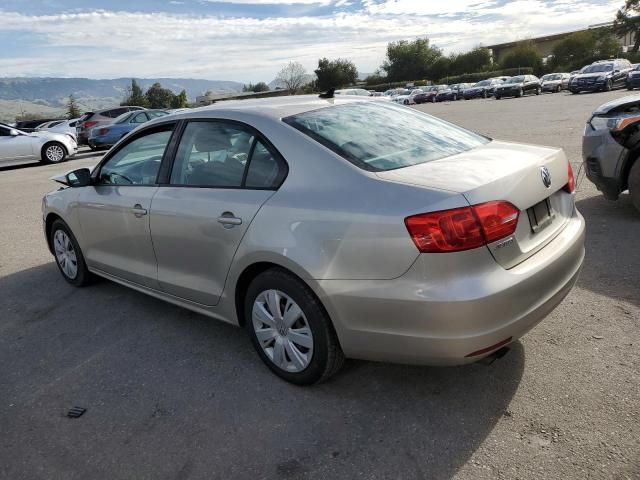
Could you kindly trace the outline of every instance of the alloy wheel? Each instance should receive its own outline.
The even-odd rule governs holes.
[[[294,373],[301,372],[309,366],[313,355],[314,338],[309,323],[304,313],[294,300],[282,291],[271,289],[263,291],[257,295],[252,308],[252,324],[258,343],[269,360],[279,368],[285,371]]]
[[[76,253],[72,243],[67,233],[62,230],[57,230],[54,235],[53,240],[55,254],[56,260],[61,270],[69,279],[73,280],[77,277],[78,271],[78,262]]]
[[[54,144],[49,146],[48,146],[45,152],[45,155],[48,161],[55,163],[60,162],[64,157],[64,150],[60,145]]]

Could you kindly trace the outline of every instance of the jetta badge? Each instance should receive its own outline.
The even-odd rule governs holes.
[[[550,187],[552,182],[551,179],[551,175],[547,167],[543,166],[542,168],[541,166],[541,175],[542,181],[545,187],[548,188]]]

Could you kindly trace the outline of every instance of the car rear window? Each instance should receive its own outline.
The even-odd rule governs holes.
[[[370,102],[358,102],[344,105],[327,107],[287,117],[283,121],[302,132],[360,168],[370,171],[386,171],[432,161],[473,149],[488,142],[487,138],[418,111],[386,103]]]

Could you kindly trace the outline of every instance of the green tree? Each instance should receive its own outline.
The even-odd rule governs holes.
[[[509,68],[530,67],[534,69],[534,72],[539,73],[543,68],[542,58],[532,41],[528,40],[529,41],[523,41],[518,43],[512,52],[505,56],[501,63],[502,68]]]
[[[68,119],[73,119],[77,118],[81,116],[81,111],[77,103],[73,94],[71,94],[68,99],[67,106],[67,112],[66,114]]]
[[[254,92],[256,93],[269,91],[270,89],[268,85],[264,82],[259,82],[255,84],[250,83],[243,86],[243,92]]]
[[[334,88],[338,88],[354,84],[357,80],[358,74],[356,66],[352,61],[345,59],[328,60],[327,58],[322,58],[318,60],[318,67],[314,72],[317,77],[317,86],[319,90],[324,91]]]
[[[640,0],[626,0],[624,6],[617,12],[613,27],[613,31],[618,35],[622,36],[629,33],[634,35],[635,41],[631,51],[633,53],[638,52],[640,45]]]
[[[180,94],[174,96],[171,102],[171,107],[175,109],[183,108],[187,108],[188,100],[186,90],[183,89],[180,93]]]
[[[414,80],[423,79],[427,77],[428,69],[436,60],[442,56],[442,52],[439,48],[430,46],[429,38],[419,38],[413,41],[402,40],[395,42],[390,42],[387,46],[386,59],[383,63],[381,68],[385,71],[389,82],[397,81]]]
[[[488,70],[491,66],[491,57],[488,49],[480,47],[477,47],[468,52],[450,55],[450,62],[451,60],[450,71],[450,75],[458,75],[468,73],[475,73]]]
[[[607,29],[593,30],[576,32],[568,36],[557,44],[552,51],[552,57],[549,63],[549,67],[554,70],[565,70],[569,71],[577,69],[598,59],[604,59],[617,56],[621,47],[617,39],[612,35],[611,30]]]
[[[441,56],[434,61],[429,67],[427,71],[427,76],[430,80],[437,81],[437,79],[444,78],[452,74],[451,69],[452,62],[450,58],[443,56]]]
[[[382,75],[381,70],[377,69],[374,73],[368,76],[365,80],[366,84],[369,85],[378,85],[383,84],[388,82],[388,80],[386,76]]]
[[[149,107],[155,109],[171,108],[173,104],[174,98],[175,96],[171,90],[163,88],[159,82],[156,82],[149,88],[145,94],[146,100]]]
[[[127,93],[125,97],[121,103],[121,105],[136,106],[146,107],[148,104],[147,99],[144,94],[142,89],[134,78],[133,80],[132,78],[130,87],[127,88]]]
[[[292,94],[294,94],[304,85],[306,77],[306,71],[303,65],[298,62],[291,61],[279,71],[276,77],[276,81],[279,86],[288,90]]]

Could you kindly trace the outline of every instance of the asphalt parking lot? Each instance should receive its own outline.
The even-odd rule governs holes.
[[[576,204],[587,220],[587,258],[578,286],[550,316],[514,346],[508,355],[492,364],[449,368],[412,367],[354,361],[328,383],[309,388],[296,387],[279,380],[260,362],[244,332],[106,281],[78,290],[63,282],[44,243],[39,206],[43,194],[55,188],[50,175],[96,162],[96,156],[84,154],[65,165],[12,168],[0,170],[0,366],[0,478],[13,479],[446,479],[640,478],[640,217],[625,194],[618,203],[607,202],[580,174]],[[496,138],[563,147],[578,173],[582,127],[594,107],[627,91],[596,94],[555,94],[517,99],[463,101],[414,107]],[[74,405],[88,409],[82,417],[72,420],[64,415]]]

